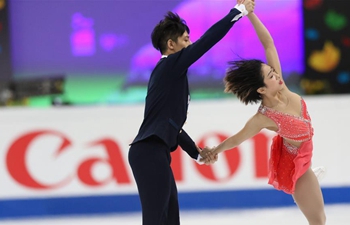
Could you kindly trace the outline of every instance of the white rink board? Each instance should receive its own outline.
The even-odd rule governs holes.
[[[0,111],[1,137],[0,150],[0,159],[6,163],[1,164],[0,177],[3,182],[0,188],[0,198],[10,198],[41,196],[81,195],[87,194],[136,193],[136,189],[127,160],[128,145],[134,137],[142,120],[143,112],[143,105],[127,105],[123,106],[76,107],[41,109],[15,108],[5,108]],[[331,96],[327,97],[305,97],[315,130],[314,141],[314,155],[313,166],[324,165],[327,169],[327,175],[322,182],[322,186],[339,186],[350,185],[350,178],[348,174],[350,167],[348,162],[350,155],[348,140],[348,130],[350,126],[350,96]],[[191,137],[197,142],[204,139],[207,146],[215,145],[219,143],[212,133],[220,133],[228,136],[238,131],[244,124],[257,110],[257,105],[246,106],[233,99],[217,101],[198,101],[190,103],[188,118],[184,128]],[[181,160],[183,172],[182,177],[178,182],[179,191],[246,188],[268,188],[266,177],[257,178],[254,173],[254,160],[253,141],[249,140],[239,147],[240,162],[237,169],[231,175],[223,156],[214,167],[216,181],[205,178],[197,169],[194,162],[184,152]],[[109,179],[111,175],[111,169],[108,163],[101,162],[94,165],[91,170],[91,175],[99,182],[106,180],[104,184],[94,185],[88,185],[80,180],[77,174],[79,167],[85,161],[91,158],[104,159],[109,158],[106,152],[107,148],[120,152],[126,173],[122,174],[128,181],[119,182],[114,179]],[[40,131],[46,131],[31,140],[20,144],[23,154],[12,153],[15,157],[23,155],[25,162],[23,166],[29,175],[36,183],[40,183],[44,188],[32,188],[15,181],[8,168],[8,158],[10,146],[18,142],[21,137]],[[63,148],[60,153],[56,153],[65,139],[71,143]],[[270,139],[274,134],[263,130],[264,135],[269,138],[268,147],[270,144]],[[110,142],[109,148],[105,143],[95,144],[106,140]],[[24,176],[21,172],[16,171],[17,177]],[[60,187],[53,186],[63,182]]]
[[[0,212],[0,218],[6,218],[10,214],[21,216],[42,215],[46,213],[45,204],[58,204],[58,209],[52,215],[61,215],[65,212],[56,201],[69,200],[63,204],[69,204],[73,202],[82,207],[90,202],[100,201],[95,207],[97,213],[104,210],[110,212],[109,205],[114,206],[119,202],[116,211],[134,211],[139,209],[136,186],[127,159],[129,144],[135,136],[142,121],[143,113],[143,105],[124,105],[122,106],[65,107],[40,109],[36,108],[4,108],[0,110],[1,137],[0,148],[0,168],[0,207],[3,203],[5,208],[11,210],[11,204],[20,204],[24,208],[16,212]],[[208,192],[215,192],[219,198],[225,199],[228,192],[236,200],[234,207],[261,206],[265,203],[280,206],[292,204],[288,197],[281,201],[276,197],[273,203],[260,199],[260,191],[267,191],[274,198],[273,188],[267,184],[266,168],[269,148],[273,132],[262,131],[258,136],[245,142],[229,155],[220,155],[217,163],[209,168],[213,175],[208,174],[207,166],[199,166],[184,152],[178,149],[173,159],[175,175],[181,199],[190,199],[182,205],[189,209],[203,209],[202,204],[207,204],[211,207],[230,207],[226,201],[212,203],[208,202],[195,205],[191,199],[199,198]],[[349,194],[350,179],[348,175],[350,154],[348,140],[348,130],[350,126],[350,95],[340,95],[338,96],[327,96],[305,97],[315,132],[313,166],[324,166],[328,169],[326,176],[321,182],[321,187],[326,190],[325,194],[330,203],[350,202]],[[210,146],[218,144],[218,136],[226,137],[238,131],[256,111],[259,105],[246,106],[234,99],[202,101],[191,101],[187,122],[183,127],[195,142]],[[239,205],[239,196],[252,196],[247,206]],[[124,209],[122,201],[135,202],[129,209]],[[89,208],[78,209],[74,206],[72,213],[89,211]],[[18,203],[17,200],[34,200],[31,202]],[[110,201],[108,196],[117,196],[112,202],[105,202]],[[32,207],[34,211],[28,212],[25,207]],[[39,212],[34,212],[35,207],[40,207]],[[250,192],[255,192],[254,198]],[[261,201],[258,205],[255,200]],[[341,197],[345,193],[345,198]]]

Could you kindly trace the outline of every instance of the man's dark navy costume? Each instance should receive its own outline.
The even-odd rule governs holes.
[[[193,159],[197,159],[199,154],[195,143],[182,128],[186,120],[188,107],[190,98],[187,74],[188,68],[220,40],[223,38],[237,20],[243,16],[240,10],[236,10],[237,5],[231,12],[210,28],[198,41],[176,53],[170,55],[161,59],[153,70],[149,81],[143,122],[136,137],[132,143],[129,152],[129,162],[133,172],[137,185],[142,206],[143,220],[143,225],[180,225],[179,214],[178,197],[176,185],[170,165],[171,161],[170,152],[175,150],[179,144]]]

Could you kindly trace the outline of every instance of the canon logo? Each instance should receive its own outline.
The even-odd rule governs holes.
[[[23,134],[12,142],[8,150],[6,156],[6,167],[11,177],[21,185],[28,188],[40,190],[47,189],[56,189],[68,185],[74,179],[79,179],[84,185],[96,187],[105,185],[111,182],[116,182],[116,184],[131,184],[133,179],[129,169],[126,154],[122,154],[122,150],[117,141],[109,138],[103,138],[94,140],[86,144],[87,148],[99,146],[106,152],[107,157],[102,158],[96,157],[90,157],[81,159],[76,168],[77,171],[71,171],[74,175],[70,175],[61,180],[51,184],[44,184],[34,178],[30,172],[26,161],[26,157],[30,150],[30,146],[33,142],[48,136],[54,136],[60,140],[60,144],[56,146],[49,146],[55,149],[56,153],[53,157],[58,158],[65,151],[69,151],[70,147],[74,146],[74,140],[72,140],[64,134],[60,132],[52,130],[39,130]],[[216,182],[222,182],[233,178],[239,168],[241,161],[241,156],[239,147],[232,150],[224,152],[220,157],[220,161],[227,164],[228,172],[225,178],[219,178],[214,174],[213,166],[199,165],[193,161],[196,171],[204,178]],[[260,133],[252,139],[254,150],[253,163],[255,166],[254,176],[258,178],[267,177],[268,171],[268,145],[270,138],[263,133]],[[184,151],[178,149],[172,153],[172,167],[176,181],[180,182],[184,180],[184,171],[182,162],[186,156]],[[99,163],[103,163],[109,166],[112,172],[109,177],[101,181],[94,178],[92,171],[93,166]],[[212,132],[202,137],[196,142],[201,146],[205,146],[208,139],[214,137],[221,141],[228,137],[224,135],[216,132]],[[123,153],[127,152],[126,148]]]

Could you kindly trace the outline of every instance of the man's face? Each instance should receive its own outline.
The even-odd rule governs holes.
[[[178,43],[174,43],[174,51],[177,52],[182,50],[182,49],[187,47],[193,43],[190,40],[190,39],[189,35],[187,31],[185,31],[182,36],[178,37],[177,42]]]

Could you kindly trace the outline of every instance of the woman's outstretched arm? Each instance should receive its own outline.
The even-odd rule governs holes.
[[[274,41],[268,30],[255,13],[251,13],[247,15],[254,28],[258,37],[264,48],[265,53],[267,62],[267,64],[273,68],[281,77],[282,79],[282,72],[279,58],[276,47],[275,46]]]

